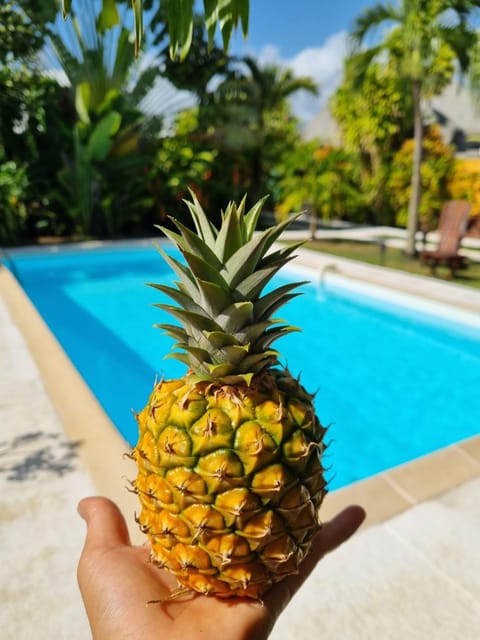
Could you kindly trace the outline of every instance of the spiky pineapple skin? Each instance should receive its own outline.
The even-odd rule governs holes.
[[[228,385],[197,380],[189,374],[182,379],[162,381],[156,385],[145,408],[138,414],[139,438],[133,453],[139,473],[133,484],[142,505],[137,522],[150,541],[152,561],[175,575],[180,585],[189,590],[219,597],[233,596],[259,598],[274,583],[295,572],[310,549],[312,539],[319,527],[318,510],[326,492],[326,484],[321,460],[325,431],[315,414],[312,397],[286,370],[274,369],[254,378],[250,384]]]

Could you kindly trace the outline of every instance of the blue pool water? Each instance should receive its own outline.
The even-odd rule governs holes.
[[[475,434],[480,430],[480,329],[453,323],[336,287],[312,283],[302,287],[303,295],[290,302],[279,314],[285,321],[303,328],[303,332],[289,335],[276,343],[292,373],[299,374],[308,391],[317,391],[316,406],[322,423],[329,426],[327,463],[330,467],[330,488],[337,488]],[[170,351],[171,341],[151,325],[167,320],[165,314],[151,304],[167,300],[161,293],[144,284],[171,280],[172,274],[154,248],[140,248],[90,250],[35,254],[13,252],[11,268],[31,299],[117,427],[131,444],[136,441],[136,424],[131,411],[142,409],[156,376],[174,377],[183,375],[185,368],[180,362],[163,358]],[[290,268],[277,277],[277,283],[309,279],[304,271]]]

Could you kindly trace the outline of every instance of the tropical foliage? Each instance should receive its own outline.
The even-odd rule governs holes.
[[[421,185],[423,193],[419,211],[419,225],[421,229],[428,230],[436,228],[440,211],[443,203],[450,198],[449,183],[455,166],[454,149],[443,142],[440,130],[437,126],[431,126],[425,129],[423,140],[421,175]],[[407,222],[410,197],[412,164],[411,160],[416,140],[410,139],[404,142],[393,158],[392,166],[387,185],[390,197],[397,205],[396,225],[405,226]]]
[[[461,159],[456,159],[453,171],[450,179],[449,186],[450,196],[454,199],[466,200],[471,203],[471,214],[474,218],[480,216],[480,158],[463,158]]]
[[[195,4],[194,0],[162,0],[161,4],[156,6],[159,16],[154,16],[154,22],[165,22],[169,36],[169,51],[172,59],[178,58],[184,59],[190,48],[192,41]],[[248,30],[249,6],[249,0],[204,0],[204,22],[207,28],[209,46],[213,48],[217,26],[219,26],[223,40],[224,48],[227,49],[233,30],[241,25],[245,36]],[[148,0],[131,0],[134,19],[135,49],[137,54],[141,46],[144,33],[144,4],[146,9],[153,9],[153,2]],[[117,19],[118,11],[117,5],[122,4],[121,0],[103,0],[103,9],[102,16],[108,23]],[[75,3],[75,0],[62,0],[63,15],[67,17]]]
[[[279,168],[280,178],[278,186],[279,196],[277,212],[280,217],[285,217],[293,211],[305,210],[312,214],[314,220],[320,218],[325,221],[347,217],[351,220],[358,220],[365,208],[365,203],[360,190],[359,167],[355,156],[344,150],[329,146],[319,147],[317,142],[296,144],[295,150],[284,157],[282,164]],[[312,236],[315,236],[315,227],[312,227]]]
[[[0,221],[0,239],[6,243],[13,241],[17,238],[25,222],[27,210],[26,205],[26,193],[28,185],[27,170],[25,165],[19,165],[14,161],[6,159],[2,147],[0,147],[0,208],[1,212]]]
[[[107,20],[104,9],[96,16],[87,12],[73,18],[60,34],[52,34],[50,41],[52,56],[68,82],[72,102],[75,106],[76,120],[73,129],[73,150],[59,174],[59,179],[64,191],[65,204],[74,218],[77,231],[88,235],[117,235],[125,231],[124,218],[131,208],[145,207],[151,204],[144,196],[136,197],[135,180],[142,166],[148,162],[148,150],[140,149],[144,133],[160,126],[158,121],[154,123],[140,109],[141,100],[149,93],[159,72],[158,64],[141,69],[130,42],[130,32],[124,27],[119,26],[119,15],[110,15]],[[82,6],[90,6],[90,2],[84,2]]]
[[[181,113],[176,117],[172,134],[161,139],[145,176],[147,185],[155,204],[153,215],[155,222],[168,223],[167,216],[173,216],[178,219],[183,219],[185,207],[182,201],[189,196],[189,190],[196,192],[198,198],[203,202],[207,202],[212,191],[208,187],[212,174],[212,168],[217,154],[215,150],[207,148],[202,140],[197,140],[195,135],[198,128],[198,110],[191,109]]]
[[[151,59],[148,66],[135,57],[129,30],[118,22],[123,16],[112,10],[112,2],[103,2],[97,14],[92,13],[93,0],[77,0],[68,21],[64,24],[45,23],[56,15],[36,11],[37,0],[24,3],[29,13],[12,3],[5,4],[1,9],[7,35],[16,29],[23,37],[14,43],[4,39],[0,44],[0,141],[2,186],[0,192],[1,241],[10,243],[33,239],[38,235],[109,236],[148,232],[164,213],[166,205],[182,197],[187,189],[180,190],[175,181],[190,176],[187,185],[200,180],[211,157],[210,151],[199,161],[193,161],[185,138],[173,141],[175,131],[168,137],[162,129],[162,117],[147,115],[140,105],[159,74],[160,60]],[[161,114],[164,106],[162,90],[156,90],[153,111]],[[51,72],[50,77],[44,74],[45,64]],[[169,101],[170,113],[175,106]]]
[[[38,63],[38,55],[48,34],[46,22],[50,15],[41,3],[32,0],[24,2],[20,8],[17,3],[7,2],[0,7],[0,154],[2,166],[2,184],[0,200],[0,242],[15,242],[22,236],[34,234],[41,229],[43,233],[62,233],[66,232],[64,216],[53,214],[58,204],[57,190],[52,186],[52,177],[60,167],[60,155],[68,145],[61,135],[72,123],[70,104],[64,90],[53,80],[43,74]]]
[[[343,143],[347,151],[358,156],[360,166],[362,189],[371,221],[383,224],[396,224],[396,205],[389,196],[387,185],[393,157],[405,139],[411,137],[413,128],[411,105],[411,97],[403,81],[390,64],[370,64],[363,76],[360,90],[358,90],[358,82],[356,58],[346,59],[343,81],[330,101],[331,110],[341,130]]]
[[[220,210],[224,202],[230,199],[241,199],[247,192],[249,201],[253,203],[257,194],[270,193],[275,198],[276,186],[276,165],[283,154],[294,147],[299,139],[298,124],[291,114],[288,98],[301,89],[316,93],[316,87],[310,78],[296,77],[288,70],[272,66],[260,66],[253,58],[240,59],[229,56],[219,49],[215,50],[210,64],[201,73],[200,66],[208,57],[206,37],[196,27],[192,47],[184,63],[165,60],[165,71],[168,78],[179,89],[190,89],[197,98],[198,109],[190,112],[193,128],[190,132],[189,145],[197,152],[207,149],[214,153],[214,161],[210,168],[208,185],[204,197],[208,197],[212,209]],[[216,83],[209,82],[215,76]],[[190,60],[193,67],[189,71]]]
[[[75,0],[64,4],[70,15],[64,23],[52,2],[7,0],[0,8],[0,238],[2,243],[27,242],[40,236],[111,237],[150,234],[154,224],[170,225],[169,216],[183,217],[181,202],[191,188],[210,210],[220,210],[226,201],[247,196],[250,206],[259,196],[269,193],[268,207],[282,217],[304,208],[311,212],[313,221],[338,219],[368,223],[433,226],[443,197],[468,198],[477,212],[480,171],[454,160],[452,150],[442,142],[437,130],[428,128],[417,105],[450,82],[457,64],[480,79],[480,46],[469,22],[480,1],[402,0],[395,5],[381,4],[363,13],[354,26],[355,45],[345,63],[343,80],[329,105],[341,130],[342,145],[336,148],[319,141],[303,142],[288,99],[301,90],[316,93],[318,89],[309,77],[297,77],[287,69],[229,55],[224,46],[236,26],[249,24],[246,0],[206,0],[205,16],[195,16],[191,0],[134,1],[132,12],[130,0]],[[367,39],[378,24],[387,26],[378,39]],[[136,52],[133,44],[135,28],[144,46]],[[411,215],[412,200],[418,201],[418,219]],[[218,44],[214,32],[224,32]],[[419,166],[421,183],[414,181]]]
[[[426,98],[440,93],[451,80],[457,63],[462,71],[467,71],[478,38],[475,27],[469,22],[474,10],[480,6],[480,2],[471,0],[402,0],[397,4],[378,4],[365,10],[357,20],[353,32],[353,39],[357,44],[356,61],[359,84],[369,65],[380,60],[386,60],[393,65],[399,77],[409,84],[413,104],[414,138],[416,142],[413,150],[412,175],[408,213],[408,233],[407,252],[412,256],[415,252],[415,234],[417,230],[421,199],[421,174],[423,126],[422,115],[422,101]],[[368,36],[381,25],[387,26],[384,37],[379,43],[366,49],[360,48]]]
[[[293,137],[285,135],[292,122],[287,105],[287,98],[301,90],[316,94],[317,88],[313,81],[306,77],[295,77],[289,69],[282,69],[273,65],[260,66],[253,58],[242,59],[242,64],[230,65],[221,83],[208,95],[208,99],[200,109],[200,115],[203,126],[213,134],[217,145],[224,149],[227,155],[234,153],[237,157],[241,153],[243,157],[243,169],[237,168],[244,176],[242,182],[249,194],[250,200],[254,202],[267,191],[272,164],[277,162],[282,153],[298,140],[298,134]],[[279,133],[279,121],[283,125]]]

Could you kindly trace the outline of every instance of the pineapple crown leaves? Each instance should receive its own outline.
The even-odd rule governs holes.
[[[195,195],[191,191],[191,201],[185,201],[194,223],[194,231],[172,217],[176,230],[159,227],[181,252],[185,262],[170,255],[157,245],[159,252],[178,278],[173,284],[149,284],[171,298],[178,306],[162,303],[156,305],[178,320],[182,326],[163,324],[156,325],[176,341],[169,356],[184,362],[193,372],[194,379],[216,381],[231,384],[241,381],[250,384],[252,378],[267,368],[278,364],[278,352],[269,347],[276,339],[297,329],[271,316],[282,306],[300,293],[292,291],[305,282],[285,284],[262,295],[263,290],[275,274],[293,258],[293,253],[302,242],[274,249],[273,245],[283,231],[297,216],[293,216],[274,226],[256,233],[255,230],[266,198],[259,200],[249,211],[245,211],[246,197],[238,204],[231,201],[222,213],[221,223],[218,229],[212,224]]]

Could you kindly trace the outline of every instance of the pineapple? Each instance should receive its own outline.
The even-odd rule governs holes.
[[[172,286],[152,284],[175,301],[176,305],[158,304],[181,322],[181,326],[166,324],[157,325],[176,341],[172,355],[186,364],[189,370],[181,380],[162,380],[156,384],[145,408],[138,414],[139,440],[133,451],[139,474],[133,484],[142,506],[137,521],[151,543],[151,561],[175,575],[181,591],[192,591],[219,597],[260,597],[271,585],[296,571],[311,547],[312,538],[319,528],[318,510],[327,489],[321,459],[325,431],[315,414],[312,397],[278,360],[279,353],[270,346],[274,340],[296,329],[271,316],[297,292],[291,293],[300,283],[284,285],[268,293],[261,293],[274,274],[291,259],[297,244],[268,252],[290,220],[258,233],[254,233],[264,200],[245,213],[245,202],[228,204],[219,230],[212,225],[193,193],[191,202],[187,202],[197,233],[175,220],[178,232],[162,229],[183,253],[186,265],[158,249],[180,279]]]

